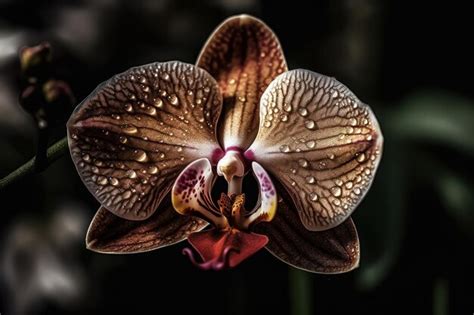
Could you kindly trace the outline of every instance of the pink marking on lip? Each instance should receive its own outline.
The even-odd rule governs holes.
[[[243,155],[248,162],[253,161],[255,160],[255,156],[253,151],[252,150],[248,150],[244,152]]]
[[[219,161],[225,154],[225,153],[221,148],[217,148],[212,152],[211,159],[211,163],[214,165],[216,165]]]

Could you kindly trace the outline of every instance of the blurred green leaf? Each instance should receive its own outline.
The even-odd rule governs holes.
[[[433,142],[467,151],[470,154],[474,154],[474,103],[467,99],[453,94],[435,91],[419,93],[406,99],[389,117],[383,129],[387,133],[393,134],[393,136],[401,140],[409,140]]]

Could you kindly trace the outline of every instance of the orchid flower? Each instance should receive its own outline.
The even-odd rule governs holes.
[[[375,117],[369,107],[363,103],[346,87],[333,78],[303,69],[289,71],[279,41],[270,28],[258,19],[244,15],[229,18],[220,25],[206,43],[195,65],[174,61],[139,66],[117,75],[101,85],[76,108],[68,123],[68,135],[70,151],[80,177],[101,205],[90,226],[86,239],[87,248],[102,253],[135,253],[149,251],[187,239],[200,258],[189,247],[184,250],[194,264],[203,269],[221,269],[234,267],[264,247],[279,259],[298,268],[318,273],[335,273],[353,270],[359,263],[359,243],[357,233],[350,216],[370,187],[381,156],[383,138]],[[256,205],[247,205],[244,193],[259,195]],[[252,173],[258,185],[243,185],[243,180]],[[213,185],[221,175],[228,185]],[[248,192],[254,186],[259,192]]]

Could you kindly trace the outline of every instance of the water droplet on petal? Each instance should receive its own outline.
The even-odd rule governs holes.
[[[151,174],[156,174],[158,172],[158,168],[155,166],[153,165],[148,168],[148,172]]]
[[[138,132],[138,129],[136,127],[129,125],[125,125],[122,129],[125,133],[130,134],[134,134]]]
[[[82,159],[87,162],[90,161],[90,155],[88,154],[86,154],[82,156]]]
[[[155,105],[158,109],[159,108],[163,107],[163,101],[159,98],[157,98],[154,102],[154,107]]]
[[[119,141],[124,144],[129,140],[125,137],[123,136],[122,136],[120,136]]]
[[[311,149],[315,147],[316,146],[316,142],[314,140],[310,140],[306,142],[306,146]]]
[[[291,151],[290,147],[287,145],[281,145],[280,147],[280,151],[284,153],[287,153]]]
[[[336,197],[337,197],[341,196],[342,192],[342,189],[339,187],[335,186],[331,188],[331,193]]]
[[[128,112],[132,112],[133,110],[133,106],[130,104],[126,104],[125,106],[125,110]]]
[[[306,121],[305,122],[305,126],[306,128],[311,130],[315,128],[316,126],[315,122],[312,120],[308,120]]]
[[[289,104],[285,103],[283,109],[287,112],[291,112],[292,110],[292,106]]]
[[[271,127],[272,123],[271,125],[271,121],[268,120],[264,122],[264,126],[268,128]]]
[[[299,165],[304,168],[308,167],[309,164],[307,160],[305,159],[299,159],[298,162]]]
[[[137,177],[137,173],[133,170],[131,169],[127,171],[126,174],[127,177],[132,178],[132,179]]]
[[[179,101],[177,96],[175,95],[177,94],[171,94],[168,98],[169,102],[173,105],[175,106],[178,104],[178,100]]]
[[[285,122],[288,121],[288,115],[284,114],[282,114],[281,117],[281,121]]]
[[[142,151],[138,151],[138,150],[134,153],[136,153],[136,157],[135,160],[139,162],[143,162],[147,161],[148,157],[146,153],[147,152]]]
[[[313,192],[309,194],[311,201],[317,201],[318,199],[318,195],[315,193]]]
[[[170,78],[169,74],[168,73],[164,73],[162,76],[163,80],[169,80]]]
[[[348,181],[345,185],[346,188],[348,189],[352,189],[353,185],[353,182],[352,181]]]
[[[117,186],[119,184],[119,180],[117,178],[111,177],[109,179],[109,183],[114,186]]]
[[[365,161],[366,157],[364,153],[361,153],[361,154],[357,156],[357,161],[361,163]]]
[[[308,114],[308,112],[306,108],[299,108],[298,112],[302,117],[306,117]]]
[[[99,176],[97,180],[97,184],[102,185],[106,185],[107,183],[107,178],[102,176]]]
[[[314,184],[316,181],[314,177],[312,176],[307,176],[306,178],[306,182],[310,184]]]
[[[356,126],[357,124],[357,119],[355,118],[350,118],[349,120],[349,124],[352,126]]]
[[[357,195],[359,195],[361,192],[360,188],[356,187],[357,188],[354,188],[353,192]]]

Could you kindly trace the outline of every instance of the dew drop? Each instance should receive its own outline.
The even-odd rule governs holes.
[[[154,102],[154,106],[156,106],[158,108],[162,108],[163,106],[163,101],[159,98],[157,98]]]
[[[341,186],[342,186],[343,182],[341,179],[336,179],[335,182],[336,185]]]
[[[316,193],[313,192],[309,194],[311,201],[317,201],[319,197],[318,196]]]
[[[134,134],[138,132],[138,129],[136,127],[129,125],[125,125],[122,129],[125,133],[130,134]]]
[[[119,138],[119,141],[124,144],[127,143],[128,139],[126,137],[122,136]]]
[[[264,126],[268,128],[271,127],[272,123],[271,125],[271,121],[268,120],[264,122]]]
[[[360,188],[356,187],[357,188],[354,188],[353,192],[357,195],[359,195],[361,192]]]
[[[308,129],[313,130],[316,126],[315,122],[312,120],[309,120],[305,121],[305,127]]]
[[[337,197],[341,196],[342,192],[342,189],[339,187],[335,186],[331,188],[331,193],[336,197]]]
[[[306,108],[299,108],[298,112],[302,117],[306,117],[308,114],[308,112]]]
[[[162,159],[165,158],[165,154],[164,153],[160,153],[159,157]]]
[[[90,161],[90,155],[88,154],[86,154],[82,156],[82,159],[87,162]]]
[[[282,114],[281,117],[281,121],[284,122],[288,121],[288,115],[284,114]]]
[[[98,176],[97,183],[100,185],[106,185],[107,183],[107,178],[102,176],[100,176],[99,178]]]
[[[348,189],[352,189],[353,185],[353,182],[352,181],[348,181],[347,183],[346,181],[345,187]]]
[[[169,74],[167,73],[163,73],[162,78],[165,80],[169,80],[170,78]]]
[[[366,159],[366,157],[364,153],[361,153],[361,154],[357,156],[357,161],[361,163],[365,161]]]
[[[371,170],[368,168],[367,167],[364,171],[365,175],[370,175],[371,174]]]
[[[340,206],[341,202],[339,199],[334,199],[333,202],[334,205],[339,206]]]
[[[114,186],[117,186],[119,184],[119,180],[117,178],[111,177],[109,179],[109,183]]]
[[[306,146],[311,149],[315,147],[316,146],[316,142],[314,140],[310,140],[306,142]]]
[[[127,171],[126,174],[127,177],[132,178],[132,179],[137,177],[137,173],[133,170],[131,169]]]
[[[279,148],[281,152],[286,153],[290,152],[291,150],[289,146],[287,145],[281,145],[280,148]]]
[[[135,160],[139,162],[145,162],[147,159],[148,158],[146,152],[142,151],[136,151],[136,155],[137,153]]]
[[[125,106],[125,110],[128,112],[132,112],[133,110],[133,106],[130,104],[126,104]]]
[[[299,165],[304,168],[308,167],[309,164],[307,160],[305,159],[299,159],[298,162]]]
[[[99,171],[98,167],[94,166],[91,168],[91,169],[93,173],[97,173],[95,174],[99,173]]]
[[[314,184],[316,181],[314,177],[312,176],[307,176],[306,178],[306,182],[310,184]]]
[[[332,160],[335,158],[335,155],[331,153],[331,154],[328,155],[328,157],[331,161]]]
[[[168,98],[169,102],[173,105],[176,106],[178,103],[178,96],[177,98],[176,94],[171,94]]]
[[[155,166],[153,165],[148,168],[148,172],[151,174],[155,174],[158,173],[158,168]]]
[[[236,80],[235,79],[231,79],[227,82],[230,84],[231,84],[231,85],[236,83]]]
[[[352,126],[356,126],[357,124],[357,119],[355,118],[350,118],[349,120],[349,124]]]
[[[147,109],[147,113],[151,115],[155,115],[156,113],[156,108],[149,106]]]
[[[283,111],[290,112],[292,111],[292,106],[289,104],[285,103],[283,109],[285,110]]]

